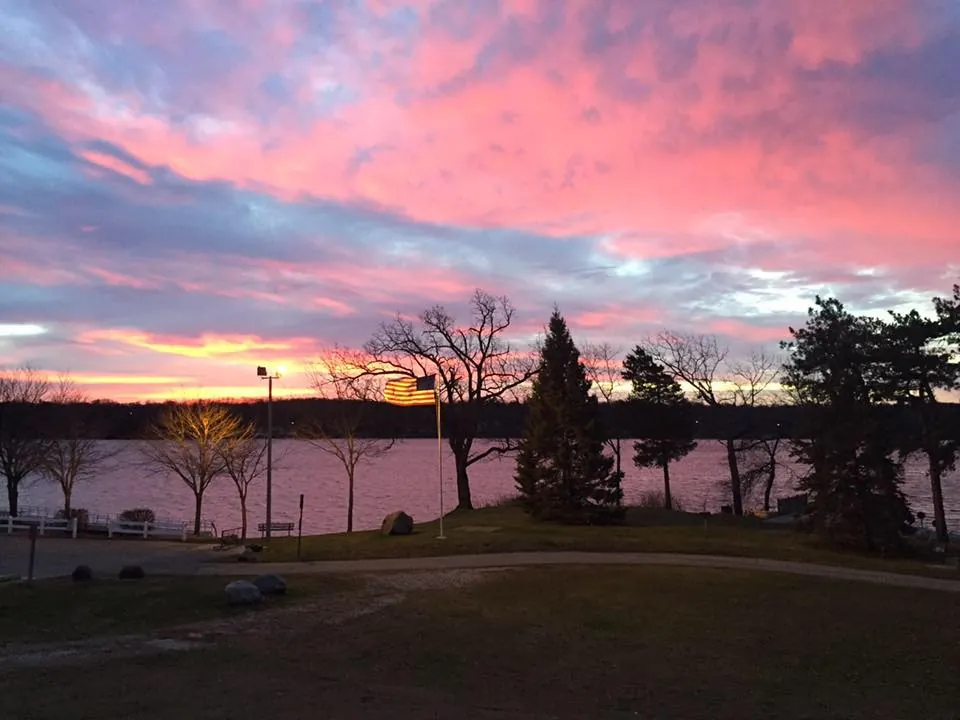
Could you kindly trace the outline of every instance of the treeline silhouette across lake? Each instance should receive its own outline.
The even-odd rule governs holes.
[[[343,415],[345,405],[351,406],[351,414],[362,418],[356,436],[394,438],[427,438],[436,436],[434,409],[429,407],[400,408],[386,403],[309,398],[273,401],[273,436],[290,438],[315,425],[324,425]],[[746,438],[802,438],[805,429],[817,423],[817,408],[790,405],[724,406],[693,405],[691,411],[696,439]],[[80,426],[88,436],[103,439],[141,439],[170,403],[121,403],[97,401],[82,405],[85,421]],[[486,439],[513,438],[522,435],[527,413],[526,403],[488,403],[482,406],[444,405],[442,413],[442,424],[445,437],[462,424],[476,422],[477,437]],[[662,432],[662,407],[626,400],[599,404],[600,420],[611,437],[641,438]],[[43,403],[17,409],[16,416],[23,424],[22,432],[38,437],[57,435],[66,419],[75,420],[75,416],[56,403]],[[880,406],[871,410],[895,434],[908,434],[916,420],[906,407]],[[268,430],[266,402],[225,403],[245,420],[254,422],[263,434]],[[944,437],[960,440],[960,403],[945,403],[939,421]]]

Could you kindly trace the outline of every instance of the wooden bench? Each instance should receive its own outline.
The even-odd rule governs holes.
[[[57,519],[42,517],[7,516],[4,520],[7,530],[7,534],[12,534],[13,530],[18,529],[28,529],[34,526],[38,527],[38,532],[41,537],[48,531],[57,531],[70,533],[74,540],[77,536],[78,524],[78,518],[65,519],[67,518]]]
[[[275,532],[286,532],[288,537],[291,535],[295,527],[295,522],[278,522],[274,521],[269,524],[269,528],[272,535]],[[265,537],[268,526],[268,523],[258,523],[258,530],[261,534],[261,538]]]
[[[108,539],[117,534],[138,535],[144,538],[155,536],[179,537],[182,541],[186,541],[188,523],[134,521],[112,519],[107,524]]]

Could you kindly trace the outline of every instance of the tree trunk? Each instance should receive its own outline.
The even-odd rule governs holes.
[[[195,502],[194,535],[199,535],[201,527],[202,493],[195,493]]]
[[[351,533],[353,529],[354,504],[355,500],[355,484],[353,470],[348,475],[348,497],[347,520],[347,532]]]
[[[617,475],[621,474],[621,442],[620,438],[615,438],[613,450],[615,458],[615,468]]]
[[[737,516],[743,516],[743,507],[741,487],[741,482],[734,439],[727,439],[725,443],[727,451],[727,458],[730,475],[733,505],[734,514]]]
[[[9,513],[11,517],[18,517],[18,486],[19,480],[8,478],[7,481],[7,488]]]
[[[936,528],[936,536],[938,542],[949,543],[949,535],[945,515],[942,486],[942,469],[940,465],[939,460],[934,453],[928,453],[929,465],[929,470]]]
[[[469,510],[473,509],[472,498],[469,484],[468,469],[467,461],[469,457],[470,445],[464,441],[457,441],[451,438],[450,445],[453,452],[455,463],[457,485],[458,501],[457,509],[462,510]]]
[[[65,487],[63,488],[64,504],[64,514],[65,518],[70,519],[72,494],[72,488]]]
[[[774,460],[768,469],[766,485],[764,491],[764,512],[770,512],[770,500],[776,477],[776,464]]]
[[[248,520],[248,516],[246,502],[246,494],[240,494],[241,520],[241,541],[245,542],[247,538]]]
[[[669,462],[664,462],[662,466],[664,481],[664,505],[667,510],[672,510],[672,500],[669,470]]]

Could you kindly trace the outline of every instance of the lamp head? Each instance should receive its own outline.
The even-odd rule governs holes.
[[[266,377],[267,375],[267,371],[266,367],[262,366],[258,366],[257,369],[257,376],[260,377]]]

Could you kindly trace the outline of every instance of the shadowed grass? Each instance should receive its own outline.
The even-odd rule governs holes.
[[[510,570],[466,588],[414,593],[405,603],[338,625],[324,625],[299,617],[260,634],[239,636],[216,649],[77,668],[18,671],[0,679],[0,717],[135,717],[143,719],[216,717],[329,717],[380,718],[401,712],[408,717],[507,718],[713,718],[719,720],[829,718],[887,720],[915,717],[954,718],[960,699],[955,673],[960,664],[960,607],[952,594],[739,571],[659,568],[572,568]]]
[[[226,577],[169,577],[157,576],[135,581],[103,580],[75,583],[68,579],[44,580],[32,584],[0,584],[0,648],[5,642],[26,641],[64,641],[101,635],[145,632],[168,626],[224,617],[249,612],[251,608],[234,608],[227,605],[223,587],[232,580]],[[351,585],[345,578],[308,576],[298,577],[288,587],[288,595],[254,607],[254,611],[280,603],[291,604],[320,595],[344,590]]]
[[[538,551],[649,552],[723,555],[818,563],[960,579],[957,572],[930,569],[924,562],[907,559],[885,559],[869,555],[838,551],[821,545],[814,536],[797,532],[787,527],[766,524],[758,519],[719,515],[706,519],[695,513],[672,512],[654,508],[630,508],[625,525],[604,527],[570,526],[533,521],[517,506],[502,506],[449,514],[444,521],[445,540],[437,539],[440,524],[436,521],[418,525],[412,536],[383,536],[377,530],[303,537],[302,560],[336,560]],[[264,554],[264,561],[297,561],[297,538],[272,538]]]

